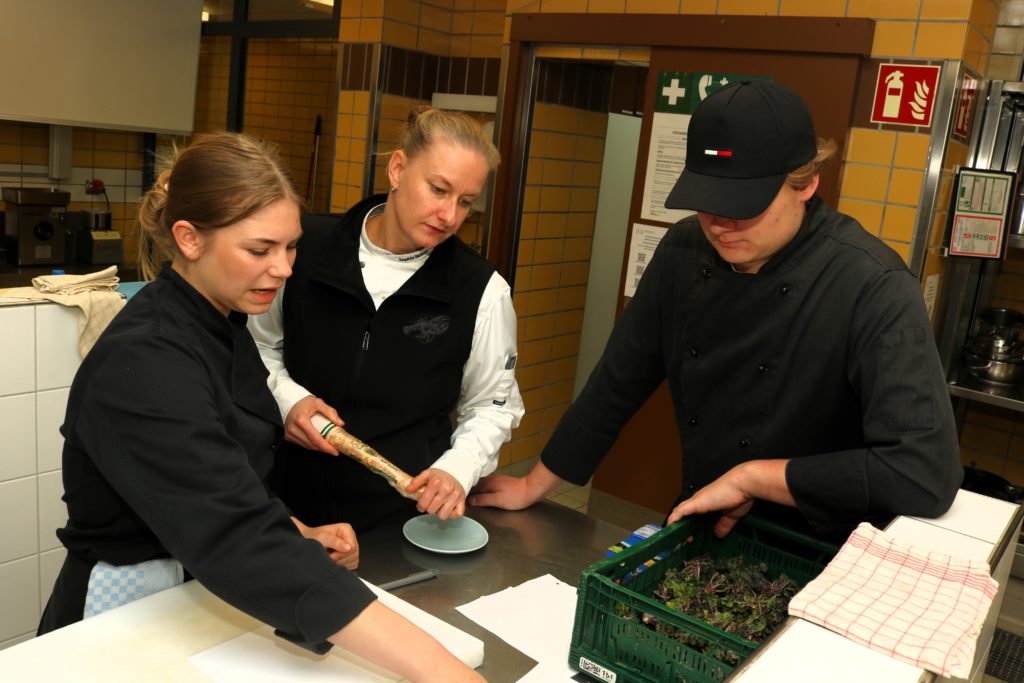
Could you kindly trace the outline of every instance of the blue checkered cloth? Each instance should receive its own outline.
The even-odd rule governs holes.
[[[170,558],[152,560],[132,565],[116,566],[101,562],[97,563],[91,571],[83,614],[83,618],[88,618],[135,600],[183,583],[184,579],[184,570],[179,562]]]

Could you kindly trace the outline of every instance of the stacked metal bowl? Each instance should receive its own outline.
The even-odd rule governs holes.
[[[964,361],[969,373],[984,381],[1005,384],[1016,384],[1024,380],[1024,342],[1021,337],[1024,332],[1024,313],[1004,308],[988,308],[979,315],[979,331],[969,342],[964,352]]]

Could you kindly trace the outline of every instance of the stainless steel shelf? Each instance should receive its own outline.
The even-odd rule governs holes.
[[[1024,412],[1024,388],[1020,385],[1009,385],[986,382],[978,379],[961,367],[954,367],[951,373],[949,383],[949,393],[953,396],[984,403],[1019,412]]]

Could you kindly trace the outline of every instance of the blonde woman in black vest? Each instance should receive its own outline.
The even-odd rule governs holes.
[[[291,271],[300,230],[300,201],[276,152],[247,136],[226,133],[201,137],[181,152],[143,199],[140,211],[144,275],[152,280],[116,316],[85,359],[72,384],[64,425],[63,475],[69,520],[57,535],[69,551],[38,629],[44,634],[194,577],[220,598],[275,628],[279,635],[320,653],[335,644],[414,681],[483,681],[421,629],[383,605],[348,569],[358,565],[358,546],[350,525],[305,526],[265,486],[282,434],[280,415],[266,384],[266,371],[245,325],[247,316],[265,312]]]
[[[425,512],[443,519],[463,515],[466,495],[479,478],[495,470],[499,450],[524,413],[515,379],[516,321],[508,285],[488,262],[455,236],[498,162],[498,154],[476,120],[466,114],[419,107],[410,112],[399,145],[386,166],[390,192],[360,201],[342,216],[305,216],[294,276],[268,314],[250,320],[291,444],[278,457],[277,483],[285,500],[300,517],[311,520],[345,519],[358,531]],[[341,425],[414,477],[407,491],[424,490],[416,503],[395,494],[385,480],[335,451],[310,423],[317,412]]]

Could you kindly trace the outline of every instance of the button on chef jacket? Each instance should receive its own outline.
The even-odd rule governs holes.
[[[614,329],[604,353],[583,391],[561,420],[541,457],[546,466],[559,476],[577,484],[588,480],[624,425],[661,382],[667,378],[683,451],[682,498],[717,478],[739,463],[753,459],[791,458],[785,477],[801,514],[817,532],[852,527],[861,520],[903,514],[936,516],[948,509],[962,477],[954,419],[920,287],[897,254],[848,217],[836,212],[814,197],[796,236],[754,275],[739,273],[717,256],[693,216],[669,229]]]

